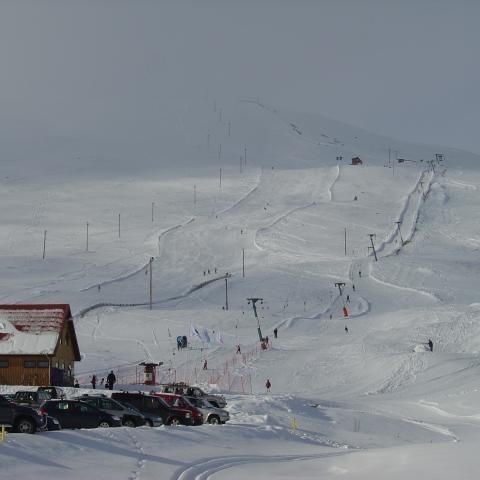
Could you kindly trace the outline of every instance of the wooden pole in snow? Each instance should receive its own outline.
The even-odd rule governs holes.
[[[152,265],[154,258],[152,257],[150,257],[149,266],[150,273],[149,292],[149,309],[152,310],[152,301],[153,291],[152,272]]]
[[[43,254],[42,259],[45,259],[46,245],[46,240],[47,230],[45,230],[44,233],[43,250]]]

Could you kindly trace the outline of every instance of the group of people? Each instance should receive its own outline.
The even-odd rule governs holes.
[[[112,369],[107,376],[107,378],[105,384],[105,388],[111,390],[113,390],[114,385],[116,382],[116,377]],[[95,374],[93,374],[91,378],[90,382],[92,386],[92,389],[96,389],[97,382],[97,378]],[[100,384],[102,387],[104,384],[104,378],[102,378]]]

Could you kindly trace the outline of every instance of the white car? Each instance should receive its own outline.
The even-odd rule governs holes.
[[[217,424],[224,424],[230,419],[229,412],[223,409],[213,406],[209,401],[204,398],[194,397],[185,397],[189,402],[201,412],[204,418],[204,423]]]

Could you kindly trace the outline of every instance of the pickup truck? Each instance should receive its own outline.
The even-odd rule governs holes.
[[[44,418],[33,408],[28,406],[20,405],[8,399],[2,395],[0,395],[0,424],[15,432],[32,434],[44,428]]]

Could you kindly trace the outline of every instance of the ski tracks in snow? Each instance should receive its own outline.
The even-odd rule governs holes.
[[[209,479],[218,472],[243,465],[250,464],[288,462],[294,461],[299,462],[307,460],[319,459],[348,454],[348,451],[336,452],[311,455],[249,455],[227,456],[207,458],[201,459],[174,474],[170,480],[205,480]]]

